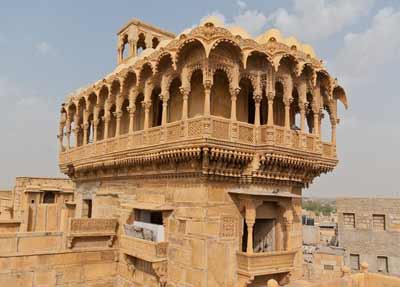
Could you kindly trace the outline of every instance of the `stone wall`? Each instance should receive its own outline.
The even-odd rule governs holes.
[[[196,177],[178,179],[170,178],[153,180],[145,179],[113,179],[89,183],[77,183],[78,194],[77,199],[83,198],[85,194],[89,194],[94,201],[93,208],[94,217],[98,218],[113,217],[119,219],[119,236],[124,234],[122,226],[131,219],[133,209],[142,206],[158,208],[162,210],[163,206],[170,206],[170,211],[163,211],[166,240],[168,244],[167,259],[167,272],[168,282],[175,285],[170,286],[235,286],[238,280],[237,275],[237,252],[241,250],[242,243],[243,217],[239,209],[238,202],[227,192],[232,189],[237,189],[239,185],[222,182],[210,182]],[[154,287],[159,276],[149,264],[144,261],[135,259],[135,271],[133,272],[126,260],[120,260],[118,267],[118,286],[130,286],[130,284],[147,284]],[[302,257],[301,252],[301,201],[296,199],[293,205],[294,213],[293,226],[290,232],[292,247],[300,249],[295,258],[295,269],[293,277],[301,276]],[[122,250],[119,258],[125,257]]]
[[[346,249],[345,265],[350,266],[349,254],[358,254],[361,262],[367,262],[371,271],[378,272],[377,259],[378,256],[382,256],[387,257],[388,263],[389,273],[392,274],[400,275],[400,199],[368,198],[342,198],[337,200],[339,243],[340,246]],[[354,214],[354,229],[349,223],[345,224],[343,213]],[[385,216],[385,230],[381,230],[383,226],[376,220],[374,225],[373,215]]]
[[[117,262],[115,262],[116,256],[115,251],[82,251],[78,252],[64,252],[49,254],[33,255],[15,256],[11,257],[0,255],[0,286],[27,287],[27,286],[38,287],[51,287],[55,286],[72,287],[114,287],[116,272]]]

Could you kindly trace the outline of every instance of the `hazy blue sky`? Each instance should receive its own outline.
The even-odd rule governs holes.
[[[240,24],[255,36],[270,27],[276,27],[282,30],[285,36],[293,35],[302,41],[313,45],[319,57],[323,59],[332,75],[336,76],[347,91],[350,107],[348,111],[341,111],[341,122],[338,128],[338,149],[340,164],[333,173],[321,176],[305,194],[325,196],[347,195],[351,196],[370,195],[389,196],[400,195],[400,190],[396,181],[400,173],[400,128],[399,111],[400,103],[398,66],[400,62],[400,1],[350,0],[230,1],[225,0],[179,1],[104,1],[100,0],[86,1],[14,0],[0,2],[0,188],[12,187],[15,176],[59,176],[57,162],[57,133],[59,105],[68,93],[79,87],[95,81],[111,71],[116,66],[116,31],[131,18],[135,17],[176,33],[199,23],[200,19],[209,14],[216,14],[223,18],[227,24]]]

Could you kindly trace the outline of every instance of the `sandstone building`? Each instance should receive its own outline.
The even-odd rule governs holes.
[[[177,36],[136,20],[130,22],[118,32],[117,68],[103,79],[70,95],[62,106],[59,138],[60,146],[60,169],[76,183],[76,217],[86,217],[89,207],[94,218],[118,218],[118,243],[121,259],[118,264],[120,285],[145,284],[150,286],[167,283],[172,286],[246,286],[274,278],[281,282],[300,278],[302,271],[301,190],[310,184],[315,177],[332,170],[337,163],[336,150],[337,100],[346,104],[345,92],[329,74],[310,46],[300,43],[294,38],[283,38],[279,31],[272,29],[254,39],[239,27],[221,27],[215,19],[208,19],[199,26]],[[332,137],[327,142],[321,139],[322,121],[328,121]]]
[[[400,199],[388,198],[341,198],[337,200],[337,206],[339,225],[339,245],[346,249],[346,264],[354,270],[359,270],[360,262],[364,261],[368,263],[371,271],[385,273],[400,276]]]
[[[337,163],[336,150],[337,100],[347,105],[345,91],[328,73],[310,46],[300,43],[293,37],[285,38],[274,28],[254,39],[239,27],[222,27],[216,19],[208,18],[199,26],[176,35],[137,20],[127,23],[118,33],[117,68],[102,79],[70,95],[60,108],[59,146],[59,167],[71,180],[18,178],[13,194],[13,213],[0,226],[13,225],[0,233],[0,245],[6,247],[0,253],[0,286],[126,287],[131,286],[257,286],[295,284],[302,275],[301,194],[314,178],[333,169]],[[390,279],[373,274],[358,274],[353,278],[344,270],[343,280],[357,286],[367,281],[390,282],[386,286],[395,286]],[[331,139],[323,140],[321,134],[324,120],[331,128]],[[342,286],[343,281],[339,281],[328,286]]]

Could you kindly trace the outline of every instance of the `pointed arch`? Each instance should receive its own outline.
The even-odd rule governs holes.
[[[193,38],[192,38],[185,40],[178,48],[176,54],[176,66],[178,69],[184,67],[182,66],[186,63],[192,63],[206,58],[206,51],[205,47],[201,41],[197,39]]]

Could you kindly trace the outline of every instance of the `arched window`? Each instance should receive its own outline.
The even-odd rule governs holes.
[[[299,98],[298,92],[296,88],[294,88],[292,94],[293,101],[292,102],[290,105],[290,125],[291,129],[297,130],[300,129],[300,125],[301,125],[300,121],[301,121],[300,117]]]
[[[144,109],[142,103],[144,99],[144,97],[142,93],[138,95],[135,101],[135,119],[134,130],[136,131],[145,129],[144,128]]]
[[[211,115],[218,116],[226,118],[230,118],[231,108],[231,98],[229,88],[229,81],[227,76],[225,72],[221,70],[217,70],[214,74],[213,79],[213,85],[211,91],[211,105],[210,107],[211,111]]]
[[[151,127],[161,126],[162,116],[162,102],[159,96],[161,92],[161,89],[157,87],[158,88],[153,89],[151,97],[151,102],[150,113],[152,116],[151,118],[152,122]]]
[[[128,35],[125,34],[123,37],[122,44],[122,48],[121,46],[122,50],[121,52],[122,54],[122,59],[124,60],[128,58],[129,56],[128,38]]]
[[[152,40],[152,48],[155,49],[156,49],[159,43],[159,39],[156,37],[155,36]]]
[[[181,85],[181,82],[179,78],[175,78],[171,83],[169,89],[169,94],[170,96],[168,104],[168,122],[173,122],[181,120],[182,116],[182,111],[183,101],[182,96],[179,89]]]
[[[143,33],[140,33],[138,38],[137,45],[137,51],[136,55],[138,55],[139,56],[143,51],[144,50],[146,49],[145,36]]]
[[[204,97],[205,95],[203,83],[203,75],[201,70],[196,70],[192,75],[190,83],[191,83],[191,89],[188,101],[189,116],[190,118],[203,115],[204,111]]]
[[[129,105],[129,100],[127,99],[125,99],[122,104],[121,110],[122,114],[122,116],[120,122],[120,134],[127,134],[129,131],[129,124],[130,118],[129,113],[127,109]]]
[[[100,141],[104,139],[105,128],[104,117],[105,113],[104,109],[101,109],[99,113],[98,123],[97,128],[97,141]]]
[[[284,89],[282,83],[278,82],[276,82],[275,87],[275,95],[273,103],[274,117],[274,124],[280,126],[284,126],[285,120],[285,110],[283,100],[283,95]]]
[[[107,138],[111,138],[115,137],[116,133],[116,118],[115,116],[116,108],[115,104],[113,104],[110,110],[109,115],[110,116],[108,128],[108,134]]]
[[[331,142],[332,140],[331,136],[332,132],[331,120],[330,119],[330,114],[328,106],[325,105],[323,110],[322,113],[321,123],[320,136],[322,141],[327,142]]]
[[[255,105],[253,97],[253,88],[251,82],[248,78],[242,78],[239,83],[240,90],[239,94],[237,98],[237,114],[236,116],[238,121],[245,122],[252,124],[254,124],[255,112]]]
[[[93,114],[90,114],[88,118],[88,122],[89,124],[87,128],[88,129],[87,132],[87,140],[88,142],[86,143],[92,143],[93,141],[94,132],[93,119]]]

